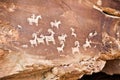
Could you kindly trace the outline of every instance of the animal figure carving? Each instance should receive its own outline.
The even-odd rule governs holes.
[[[50,22],[50,24],[52,28],[55,27],[58,29],[60,26],[59,26],[61,23],[61,21],[57,21],[55,20],[54,22]]]
[[[38,37],[37,40],[38,44],[40,44],[40,43],[44,44],[44,42],[45,36],[41,34],[39,39]]]
[[[27,18],[27,20],[29,23],[29,25],[33,25],[33,23],[35,23],[37,27],[38,25],[39,18],[40,19],[42,19],[41,15],[39,15],[36,17],[34,13],[30,18]]]
[[[58,52],[60,53],[61,52],[65,52],[63,50],[65,45],[64,44],[63,40],[60,44],[62,45],[59,47],[57,47]]]
[[[75,46],[77,47],[72,47],[72,52],[73,54],[78,53],[80,53],[79,47],[80,47],[79,41],[75,41]]]
[[[50,36],[45,36],[46,44],[49,45],[49,42],[53,42],[51,43],[55,44],[54,34],[55,34],[52,29],[48,29],[48,31],[50,34]]]
[[[114,59],[116,60],[120,58],[120,4],[119,6],[120,0],[0,0],[0,80],[79,80],[80,78],[84,79],[84,75],[96,73],[100,72],[104,70],[107,62]],[[120,74],[119,64],[112,67],[112,71],[114,69],[116,73]],[[107,68],[110,74],[114,74],[114,70],[112,73],[110,68]],[[110,65],[114,65],[114,64],[109,63]]]
[[[63,41],[65,42],[67,35],[68,34],[63,34],[60,36],[58,36],[58,39],[60,42]]]
[[[74,28],[70,28],[72,32],[71,35],[75,37],[77,37],[76,32],[75,34],[75,29]]]

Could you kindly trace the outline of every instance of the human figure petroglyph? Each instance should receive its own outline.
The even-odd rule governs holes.
[[[72,28],[70,28],[72,32],[71,35],[75,37],[77,37],[76,32],[75,34],[75,29],[71,27]]]
[[[42,43],[42,44],[46,43],[44,41],[45,37],[42,33],[38,39],[37,37],[37,40],[38,44]]]
[[[47,45],[49,45],[49,42],[53,42],[51,43],[55,44],[54,34],[55,34],[52,29],[48,29],[48,31],[50,34],[50,36],[45,36],[45,40]]]
[[[60,26],[59,26],[61,23],[61,21],[57,21],[55,20],[54,22],[50,22],[50,24],[52,28],[55,27],[56,27],[58,30]]]
[[[80,53],[79,47],[80,47],[79,41],[75,41],[75,47],[72,47],[72,52],[73,54],[78,53]]]
[[[57,47],[57,50],[60,54],[60,52],[64,52],[64,50],[63,50],[65,46],[64,42],[62,41],[60,44],[62,45],[59,47]]]
[[[87,39],[86,38],[85,44],[83,44],[84,51],[85,50],[87,50],[87,48],[91,48],[91,41]]]
[[[67,34],[63,34],[59,36],[58,35],[58,39],[60,42],[63,41],[65,42],[66,40]]]
[[[37,46],[37,34],[35,33],[33,33],[32,36],[34,39],[33,40],[29,40],[29,41],[31,45],[31,47],[34,47],[34,45]]]
[[[33,23],[35,23],[37,27],[38,25],[39,18],[40,19],[42,19],[41,15],[35,16],[35,14],[31,14],[33,15],[29,18],[27,18],[27,20],[29,23],[29,25],[33,25]]]

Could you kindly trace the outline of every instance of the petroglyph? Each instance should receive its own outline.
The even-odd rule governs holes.
[[[29,40],[29,41],[31,45],[31,47],[34,47],[34,45],[37,46],[37,34],[35,33],[33,33],[32,36],[34,39],[33,40]]]
[[[55,44],[54,34],[55,34],[52,29],[48,29],[48,31],[50,34],[50,36],[45,36],[45,40],[47,44],[48,46],[50,41],[51,42],[54,44]]]
[[[63,40],[65,43],[67,35],[68,34],[63,34],[59,36],[58,35],[58,39],[60,42],[60,44]]]
[[[46,43],[44,41],[45,37],[42,33],[39,38],[37,36],[37,40],[38,44],[42,43],[42,44]]]
[[[64,52],[64,50],[63,50],[65,46],[64,42],[62,41],[60,44],[62,45],[59,47],[57,47],[57,50],[60,54],[60,52]]]
[[[59,29],[61,22],[62,21],[57,21],[55,20],[54,22],[50,22],[50,24],[52,28],[55,27],[58,29]]]
[[[89,33],[88,37],[91,38],[97,35],[97,32],[96,31],[94,32]]]
[[[35,16],[35,14],[31,14],[33,15],[29,18],[27,18],[27,20],[29,23],[29,25],[33,25],[34,22],[37,27],[38,25],[39,18],[40,19],[42,19],[41,15]]]
[[[75,41],[75,47],[72,47],[72,53],[75,54],[76,53],[80,53],[79,46],[80,48],[80,44],[79,41]]]
[[[72,32],[71,35],[75,37],[76,39],[77,36],[75,32],[75,29],[71,27],[72,28],[70,28]]]
[[[87,48],[91,48],[91,41],[87,39],[86,38],[85,44],[83,44],[84,51],[85,50],[87,50]]]

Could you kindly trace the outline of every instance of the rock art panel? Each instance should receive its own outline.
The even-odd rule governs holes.
[[[86,74],[90,74],[101,71],[104,67],[106,63],[106,60],[118,59],[120,56],[120,1],[118,0],[62,0],[0,0],[0,57],[0,79],[3,80],[60,80],[76,80]]]

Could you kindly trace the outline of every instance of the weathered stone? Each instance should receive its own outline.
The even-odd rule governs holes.
[[[102,71],[106,73],[111,75],[116,74],[120,74],[120,60],[118,59],[114,59],[116,60],[111,60],[107,61],[107,62],[105,66]]]
[[[105,65],[106,60],[118,59],[120,56],[120,14],[119,10],[120,10],[119,0],[63,0],[0,0],[0,44],[0,76],[1,80],[40,80],[75,80],[82,77],[85,74],[90,74],[101,71]]]

